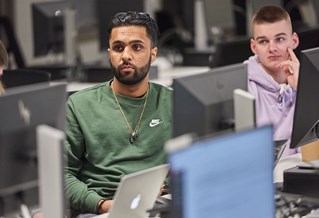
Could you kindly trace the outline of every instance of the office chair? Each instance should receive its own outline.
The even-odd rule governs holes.
[[[14,70],[4,70],[4,74],[2,75],[1,79],[5,87],[6,88],[10,88],[20,86],[33,84],[38,83],[42,83],[46,82],[49,83],[51,76],[52,75],[48,72],[42,71],[29,70],[21,69],[18,69]]]
[[[82,74],[80,80],[83,82],[93,82],[91,83],[104,82],[110,80],[113,78],[113,73],[111,72],[111,68],[107,66],[84,66],[82,69]]]
[[[215,53],[212,57],[210,61],[210,66],[211,68],[234,64],[241,63],[246,60],[251,56],[254,54],[251,50],[250,45],[250,38],[245,36],[246,37],[242,37],[236,38],[230,41],[225,41],[221,42],[216,45],[216,51]]]
[[[60,64],[56,64],[52,65],[46,65],[28,66],[24,69],[26,70],[38,71],[42,71],[49,72],[51,75],[51,80],[65,80],[70,78],[74,75],[71,75],[73,71],[72,67],[66,65]]]

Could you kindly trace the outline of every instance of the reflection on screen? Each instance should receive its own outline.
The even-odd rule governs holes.
[[[178,215],[186,218],[205,217],[246,217],[250,214],[260,218],[264,217],[266,218],[274,216],[274,209],[273,170],[273,151],[272,128],[269,126],[217,138],[208,138],[195,142],[192,146],[169,155],[169,161],[171,165],[173,185],[173,205],[181,206],[180,211],[176,212]]]

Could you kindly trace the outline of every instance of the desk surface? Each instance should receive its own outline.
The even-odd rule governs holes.
[[[296,166],[302,162],[302,158],[301,153],[297,153],[286,157],[279,160],[274,170],[274,183],[284,182],[283,181],[283,174],[284,170],[291,168]]]

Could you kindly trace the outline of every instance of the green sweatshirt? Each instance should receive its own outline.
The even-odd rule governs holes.
[[[130,130],[114,98],[109,81],[93,87],[79,91],[69,97],[67,107],[67,115],[66,140],[65,144],[68,163],[65,168],[66,178],[66,196],[70,203],[71,208],[79,211],[86,212],[95,213],[97,202],[102,198],[112,198],[123,175],[141,170],[165,163],[166,157],[163,147],[166,141],[172,137],[172,90],[166,87],[153,83],[149,83],[149,92],[147,102],[144,113],[141,119],[140,127],[138,131],[138,137],[132,145],[129,141],[130,137]],[[140,98],[134,98],[120,95],[116,95],[126,117],[132,128],[135,129],[141,113],[145,100],[146,95]]]

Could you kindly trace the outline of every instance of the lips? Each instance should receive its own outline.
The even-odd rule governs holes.
[[[279,57],[281,56],[273,55],[271,56],[269,56],[268,59],[271,60],[275,61],[281,58]]]
[[[126,72],[129,73],[134,71],[135,70],[134,67],[133,67],[129,65],[124,65],[126,66],[123,66],[120,68],[122,72]]]

